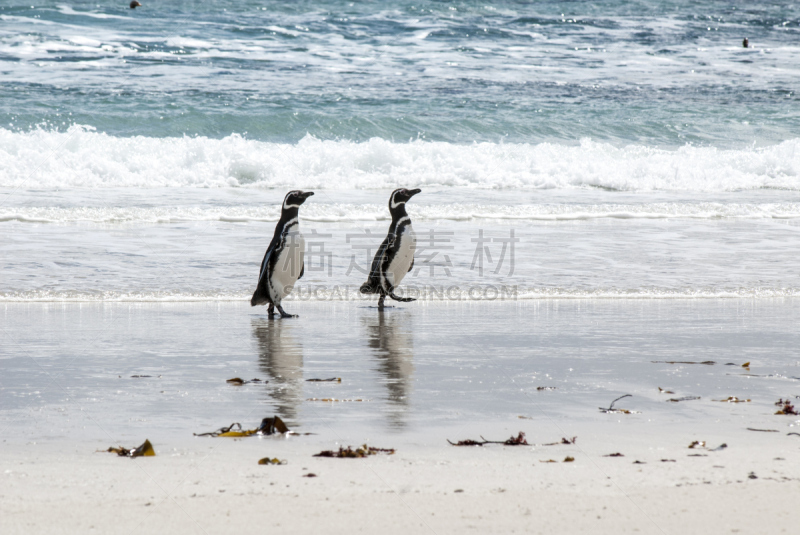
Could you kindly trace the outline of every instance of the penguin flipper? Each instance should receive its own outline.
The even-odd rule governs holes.
[[[266,275],[267,270],[272,251],[272,246],[266,252],[263,260],[262,261],[259,278],[256,289],[250,301],[251,306],[255,306],[270,303],[271,305],[271,300],[268,293]]]
[[[301,279],[303,277],[304,273],[304,262],[301,268],[301,271],[299,275],[297,280]]]
[[[411,272],[412,268],[413,270],[414,264],[414,259],[412,256],[412,261],[410,266],[408,270],[408,272]]]
[[[373,260],[367,281],[360,287],[360,292],[366,294],[370,294],[379,293],[381,286],[381,274],[384,267],[384,261],[386,254],[386,252],[390,245],[390,239],[393,235],[391,234],[385,238],[378,250]]]

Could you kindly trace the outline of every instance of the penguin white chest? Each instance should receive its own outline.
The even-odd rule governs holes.
[[[396,239],[399,239],[399,245],[396,253],[389,263],[385,273],[386,281],[393,287],[399,285],[408,272],[412,264],[416,247],[416,236],[411,225],[409,224],[403,227],[401,232]]]
[[[286,235],[283,248],[279,251],[269,280],[270,294],[274,302],[278,303],[290,293],[300,275],[304,265],[304,256],[305,244],[303,236],[299,231],[299,225],[294,225]]]

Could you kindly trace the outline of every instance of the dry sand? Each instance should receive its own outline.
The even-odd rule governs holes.
[[[186,448],[155,443],[157,457],[128,459],[109,453],[94,453],[92,449],[35,444],[3,446],[0,529],[3,534],[66,533],[354,533],[647,533],[657,534],[762,533],[796,533],[800,522],[800,455],[800,437],[773,433],[753,433],[747,442],[716,451],[688,449],[683,441],[665,439],[665,447],[652,447],[640,442],[627,443],[623,457],[604,457],[607,443],[528,447],[408,447],[391,454],[361,459],[312,458],[325,441],[318,437],[196,438]],[[287,465],[265,466],[256,464],[263,455],[287,460]],[[562,462],[569,455],[575,462]]]

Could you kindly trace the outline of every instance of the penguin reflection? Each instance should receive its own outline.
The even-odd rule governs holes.
[[[270,396],[277,405],[277,412],[280,417],[290,423],[296,422],[297,410],[303,399],[302,369],[303,363],[302,347],[298,340],[293,334],[296,324],[280,321],[270,321],[265,318],[252,319],[253,336],[257,344],[259,355],[259,368],[268,375],[270,390]]]
[[[377,317],[369,316],[364,318],[364,322],[367,329],[369,347],[373,349],[379,365],[378,369],[385,378],[388,391],[388,398],[390,405],[389,424],[394,427],[404,427],[403,417],[407,407],[413,371],[413,340],[411,318],[411,314],[394,312],[388,314],[383,311],[379,311]]]

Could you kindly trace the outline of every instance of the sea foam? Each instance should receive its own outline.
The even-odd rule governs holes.
[[[35,189],[59,188],[252,187],[256,188],[351,189],[393,188],[396,184],[411,183],[421,186],[465,187],[489,189],[544,189],[599,188],[623,191],[684,191],[719,192],[768,188],[800,191],[800,138],[761,148],[722,149],[689,145],[673,149],[637,145],[617,146],[585,139],[574,145],[551,143],[488,143],[458,144],[417,140],[403,143],[376,138],[363,142],[322,140],[308,135],[295,144],[255,141],[236,134],[220,139],[201,137],[115,137],[78,124],[64,132],[42,129],[20,132],[0,128],[0,187]]]

